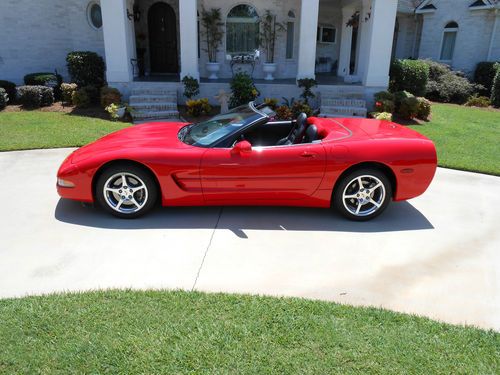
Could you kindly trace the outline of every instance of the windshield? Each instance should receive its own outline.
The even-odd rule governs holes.
[[[230,134],[235,132],[244,127],[253,123],[258,120],[266,117],[265,114],[255,109],[251,102],[249,105],[238,107],[225,114],[218,115],[204,122],[191,125],[182,129],[179,134],[179,139],[185,143],[191,145],[206,147],[215,143]]]

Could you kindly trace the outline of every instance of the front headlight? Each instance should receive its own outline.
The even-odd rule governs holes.
[[[61,178],[58,178],[57,181],[58,186],[67,188],[71,188],[75,187],[75,184],[73,182],[65,180]]]

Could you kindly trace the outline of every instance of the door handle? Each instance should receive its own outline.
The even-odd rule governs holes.
[[[304,152],[299,156],[306,158],[312,158],[316,156],[316,154],[315,153],[311,153],[311,152],[306,151]]]

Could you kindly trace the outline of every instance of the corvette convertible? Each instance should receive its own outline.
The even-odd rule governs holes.
[[[121,218],[135,218],[147,213],[159,200],[163,206],[221,206],[230,205],[295,206],[332,208],[351,220],[362,221],[371,219],[382,213],[391,201],[408,200],[424,193],[433,179],[437,162],[435,146],[430,140],[412,130],[388,121],[352,118],[340,119],[308,117],[303,113],[291,121],[275,121],[276,114],[268,107],[249,104],[199,123],[154,123],[135,126],[113,133],[77,150],[67,157],[58,171],[57,190],[62,198],[97,204],[110,213]]]

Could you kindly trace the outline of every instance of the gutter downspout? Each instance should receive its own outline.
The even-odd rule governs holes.
[[[491,58],[493,47],[495,36],[497,32],[498,25],[498,21],[500,17],[500,14],[498,6],[497,6],[495,10],[495,20],[492,33],[491,35],[489,48],[488,52],[487,61],[491,61]]]

